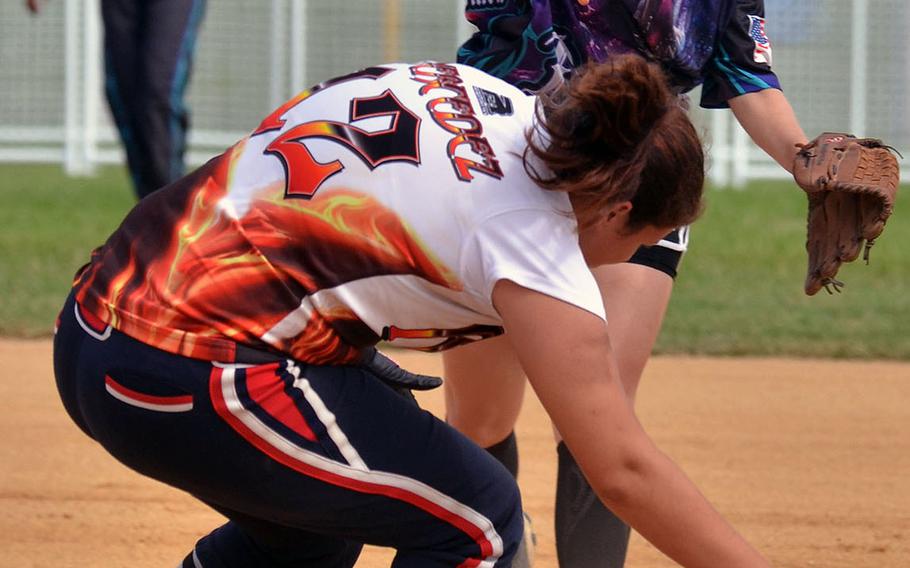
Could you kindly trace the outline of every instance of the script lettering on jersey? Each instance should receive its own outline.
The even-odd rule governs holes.
[[[456,67],[450,64],[426,62],[410,67],[411,79],[423,84],[418,91],[422,95],[426,95],[437,89],[447,90],[453,94],[434,98],[427,103],[426,107],[436,124],[453,135],[446,148],[447,154],[452,163],[458,179],[469,182],[474,178],[473,172],[479,172],[500,179],[503,175],[499,162],[489,142],[483,135],[483,127],[475,112],[461,78]]]

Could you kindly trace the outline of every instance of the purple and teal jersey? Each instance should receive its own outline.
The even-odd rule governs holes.
[[[726,108],[728,99],[743,94],[781,86],[771,67],[772,59],[771,44],[765,34],[764,0],[467,0],[466,18],[479,29],[458,51],[458,60],[505,79],[527,92],[537,92],[560,80],[574,68],[588,61],[604,61],[617,54],[639,53],[661,64],[675,89],[682,94],[702,84],[701,106],[708,108]]]

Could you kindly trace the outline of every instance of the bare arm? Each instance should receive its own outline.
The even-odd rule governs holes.
[[[808,142],[789,102],[779,89],[766,89],[761,91],[746,94],[732,98],[728,102],[736,118],[756,144],[788,171],[792,171],[792,166],[796,151],[795,144]]]
[[[662,551],[683,566],[711,568],[730,566],[741,568],[770,566],[755,550],[727,524],[673,462],[656,448],[635,417],[622,388],[604,322],[592,314],[548,296],[529,290],[509,281],[499,281],[493,291],[494,304],[502,317],[519,359],[541,401],[596,492],[606,505]]]

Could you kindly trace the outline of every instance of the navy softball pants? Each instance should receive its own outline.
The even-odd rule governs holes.
[[[310,366],[289,360],[250,365],[213,363],[174,355],[143,344],[83,314],[71,297],[61,315],[54,345],[54,368],[64,407],[78,426],[123,464],[143,474],[183,490],[224,514],[230,521],[199,540],[182,565],[190,567],[353,567],[363,543],[396,548],[395,567],[509,566],[523,532],[519,489],[508,472],[483,450],[360,367]]]
[[[108,102],[123,143],[136,194],[141,198],[183,176],[189,115],[184,98],[190,75],[197,33],[204,13],[205,0],[102,0],[101,5],[104,26],[105,88]]]

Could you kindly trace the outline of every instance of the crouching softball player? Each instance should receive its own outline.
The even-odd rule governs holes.
[[[610,508],[682,566],[767,566],[766,562],[717,514],[678,468],[653,445],[633,415],[618,379],[600,293],[588,267],[618,261],[696,217],[701,207],[704,156],[696,133],[655,67],[631,56],[589,68],[536,107],[535,99],[471,67],[431,62],[377,66],[323,83],[287,102],[232,148],[188,176],[142,200],[78,275],[60,318],[55,344],[55,373],[65,407],[79,427],[130,468],[192,494],[230,519],[198,542],[182,563],[187,567],[353,567],[363,542],[396,548],[395,567],[509,567],[523,533],[520,498],[513,477],[487,453],[404,396],[402,385],[429,386],[433,379],[410,375],[376,354],[373,346],[382,340],[405,347],[439,350],[507,332],[531,383],[597,492]]]

